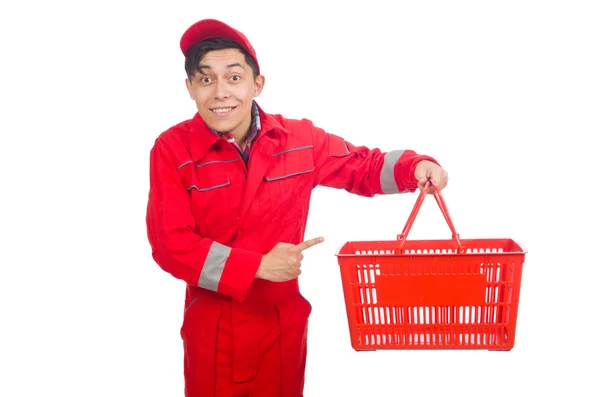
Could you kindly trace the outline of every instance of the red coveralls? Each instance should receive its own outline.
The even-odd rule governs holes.
[[[219,396],[298,397],[303,395],[308,317],[311,311],[310,303],[300,294],[297,279],[284,283],[274,283],[254,278],[262,258],[279,242],[297,244],[303,241],[312,188],[319,185],[342,189],[363,196],[413,191],[418,187],[414,175],[417,162],[424,159],[435,160],[409,150],[385,152],[355,146],[339,137],[325,132],[307,120],[292,120],[264,113],[260,108],[261,131],[252,148],[248,167],[231,144],[210,131],[199,115],[170,128],[158,137],[151,151],[150,188],[146,221],[153,258],[163,270],[187,283],[184,314],[181,335],[184,345],[185,395],[189,397]]]

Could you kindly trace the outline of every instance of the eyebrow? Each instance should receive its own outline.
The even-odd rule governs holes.
[[[239,63],[231,63],[233,64],[229,64],[225,67],[230,68],[235,67],[239,67],[243,68],[241,64]],[[204,69],[210,69],[212,68],[208,65],[199,65],[198,68],[198,70],[202,71]]]

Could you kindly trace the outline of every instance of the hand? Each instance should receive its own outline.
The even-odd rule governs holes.
[[[297,245],[286,243],[278,243],[268,254],[264,255],[255,277],[276,282],[282,282],[291,280],[297,278],[301,273],[300,267],[303,256],[302,251],[324,241],[323,236],[305,241]]]
[[[448,174],[445,170],[435,163],[428,160],[421,160],[417,165],[415,171],[415,177],[418,181],[418,187],[420,191],[423,191],[428,180],[431,180],[437,184],[440,190],[444,189],[448,183]],[[427,193],[434,193],[434,188],[430,187]]]

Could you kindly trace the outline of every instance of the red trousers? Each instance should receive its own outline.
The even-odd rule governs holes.
[[[303,397],[308,317],[311,311],[310,305],[296,289],[282,283],[277,291],[268,289],[253,289],[244,303],[239,303],[221,295],[194,287],[188,288],[188,307],[185,312],[181,333],[184,345],[185,397]]]

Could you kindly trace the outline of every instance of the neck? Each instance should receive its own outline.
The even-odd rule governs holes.
[[[252,109],[248,117],[235,129],[228,133],[235,139],[238,146],[243,149],[246,144],[246,141],[250,132],[250,129],[252,125],[255,115],[254,109]]]
[[[246,141],[249,134],[252,121],[252,117],[250,117],[241,124],[234,130],[228,133],[235,139],[235,141],[242,149],[245,145]]]

